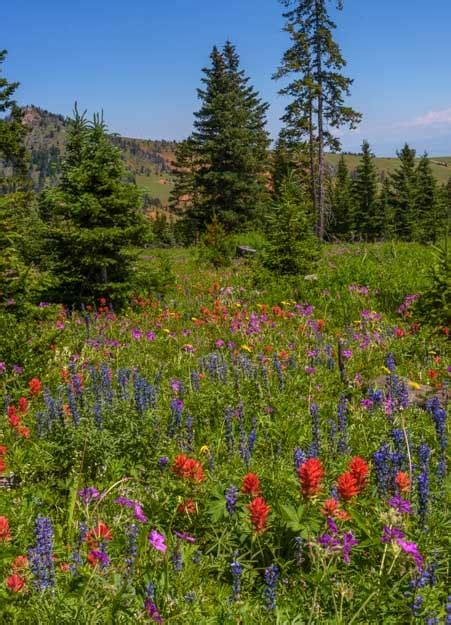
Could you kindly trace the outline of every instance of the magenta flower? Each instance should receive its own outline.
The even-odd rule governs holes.
[[[97,564],[98,563],[100,564],[102,568],[107,566],[110,562],[110,560],[108,556],[104,551],[98,550],[91,550],[89,554],[88,555],[88,561],[93,564]]]
[[[135,502],[134,505],[134,515],[135,519],[143,523],[147,523],[148,519],[145,515],[142,508],[141,504],[139,502]]]
[[[151,545],[158,551],[165,553],[167,550],[167,546],[165,543],[165,539],[164,535],[160,534],[155,530],[152,530],[149,535],[148,539]]]
[[[134,513],[135,519],[145,524],[148,520],[143,511],[142,506],[139,501],[132,500],[125,497],[120,497],[115,500],[116,504],[124,506],[133,509]]]
[[[350,553],[353,546],[357,545],[359,541],[355,539],[351,532],[346,532],[343,536],[343,547],[342,551],[343,559],[346,564],[350,564]]]
[[[98,490],[95,487],[91,486],[83,489],[78,492],[78,495],[82,502],[86,505],[99,498],[100,494]]]
[[[141,335],[141,331],[137,328],[133,328],[131,332],[132,336],[133,339],[137,340],[141,339],[142,333]]]
[[[196,538],[184,532],[174,531],[174,533],[178,538],[187,542],[192,543],[196,542]]]
[[[401,496],[397,495],[386,502],[394,509],[399,513],[404,514],[411,514],[412,510],[411,505],[409,501],[402,498]]]
[[[422,571],[424,562],[421,554],[416,543],[403,540],[402,538],[397,539],[397,543],[405,553],[412,557],[413,560],[419,571]]]
[[[156,338],[156,336],[154,332],[150,331],[146,333],[146,339],[149,341],[154,341]]]
[[[159,612],[156,606],[150,599],[146,599],[145,602],[145,608],[148,614],[152,620],[156,623],[164,623],[164,621]]]
[[[388,543],[400,539],[404,538],[405,534],[401,530],[397,528],[393,528],[385,526],[383,529],[383,534],[381,538],[381,542]]]

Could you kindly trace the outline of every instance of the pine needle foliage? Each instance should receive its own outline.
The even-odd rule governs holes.
[[[266,268],[279,275],[304,275],[313,272],[319,253],[319,248],[317,239],[314,232],[314,220],[311,201],[306,198],[292,173],[284,181],[281,186],[279,195],[268,214],[266,226],[268,244],[263,255],[263,264]]]
[[[46,190],[40,199],[40,212],[46,224],[46,237],[50,258],[50,265],[55,277],[55,289],[52,295],[55,299],[69,305],[77,305],[101,297],[109,298],[117,304],[123,302],[129,292],[134,263],[138,254],[137,247],[144,242],[148,231],[148,226],[144,216],[140,211],[140,193],[136,186],[126,183],[124,166],[119,149],[112,145],[102,116],[96,115],[91,123],[86,120],[85,114],[80,114],[76,108],[70,124],[66,159],[64,163],[61,182],[56,188]]]

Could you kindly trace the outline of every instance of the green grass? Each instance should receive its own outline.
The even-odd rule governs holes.
[[[171,189],[173,188],[173,184],[169,176],[161,174],[153,174],[148,176],[138,175],[136,177],[136,182],[138,186],[146,190],[152,197],[157,198],[164,204],[168,202]],[[159,180],[167,180],[169,184],[161,184]]]
[[[451,157],[430,157],[432,172],[440,183],[445,184],[451,176]],[[376,157],[375,164],[378,172],[388,174],[393,173],[399,166],[399,161],[396,157],[392,158],[384,157]],[[360,160],[360,156],[350,155],[345,155],[345,160],[348,166],[351,171],[355,170],[359,164]],[[337,167],[340,158],[340,154],[327,154],[327,161],[335,167]],[[438,163],[448,163],[447,167]]]

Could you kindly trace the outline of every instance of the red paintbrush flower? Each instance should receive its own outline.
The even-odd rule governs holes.
[[[251,495],[253,498],[260,494],[260,481],[257,475],[253,473],[247,473],[244,477],[241,490],[243,491],[241,492]]]
[[[20,576],[16,574],[12,574],[7,578],[6,583],[8,589],[12,592],[18,592],[23,588],[25,584],[25,580]]]
[[[349,500],[356,496],[359,492],[359,488],[356,480],[352,473],[348,471],[342,474],[338,479],[337,485],[338,491],[341,497],[345,500]]]
[[[259,533],[263,532],[266,528],[267,524],[267,518],[269,514],[270,510],[270,506],[266,502],[263,497],[256,497],[247,507],[250,513],[250,519],[255,533]]]
[[[86,536],[86,542],[91,546],[97,542],[106,541],[112,540],[112,532],[105,523],[99,522],[96,527],[88,532]]]
[[[357,486],[360,491],[365,487],[366,479],[369,472],[369,468],[367,463],[362,457],[357,456],[352,458],[348,465],[349,470],[352,475],[357,482]]]
[[[321,489],[321,483],[324,476],[324,470],[320,460],[317,458],[310,458],[299,467],[298,471],[301,487],[301,491],[304,497],[310,497],[319,493]]]
[[[42,389],[42,385],[41,381],[37,378],[32,378],[28,383],[30,394],[33,397],[37,395],[41,392]]]
[[[12,570],[15,571],[19,571],[28,568],[28,560],[26,556],[17,556],[14,560],[11,565]]]
[[[331,498],[324,501],[323,506],[321,510],[321,514],[328,517],[330,516],[334,516],[339,507],[339,503],[336,499],[332,498]]]
[[[396,476],[395,478],[395,482],[398,487],[400,492],[409,492],[411,483],[410,477],[407,473],[400,471],[399,471]]]
[[[181,514],[195,514],[197,511],[196,502],[191,499],[185,499],[184,501],[179,504],[177,508],[177,512]]]
[[[9,525],[9,521],[6,517],[2,516],[0,516],[0,541],[9,541],[11,538]]]
[[[6,462],[2,459],[4,458],[0,457],[0,474],[2,474],[6,469]]]
[[[181,454],[176,457],[172,469],[174,473],[183,479],[187,479],[196,482],[200,482],[204,480],[204,475],[202,466],[199,461],[193,459]]]
[[[15,428],[19,426],[20,424],[20,418],[18,414],[17,415],[17,410],[15,406],[14,405],[10,405],[7,409],[8,420],[11,427]]]
[[[6,446],[2,445],[0,445],[0,457],[2,457],[6,455],[8,451],[8,448]]]
[[[29,438],[30,434],[30,430],[28,427],[21,425],[19,425],[16,430],[18,434],[25,438]]]
[[[19,413],[22,415],[26,414],[28,410],[28,401],[26,397],[20,397],[18,404],[19,409]]]

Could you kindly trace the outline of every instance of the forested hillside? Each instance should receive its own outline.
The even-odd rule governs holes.
[[[68,123],[65,117],[45,110],[35,106],[29,106],[24,109],[23,120],[29,131],[26,138],[26,143],[30,156],[30,172],[36,191],[40,191],[47,185],[55,186],[59,178],[66,145]],[[135,180],[136,184],[146,190],[145,202],[147,206],[166,206],[172,184],[171,180],[172,160],[176,142],[162,140],[158,141],[128,138],[112,134],[112,142],[121,149],[130,178]]]

